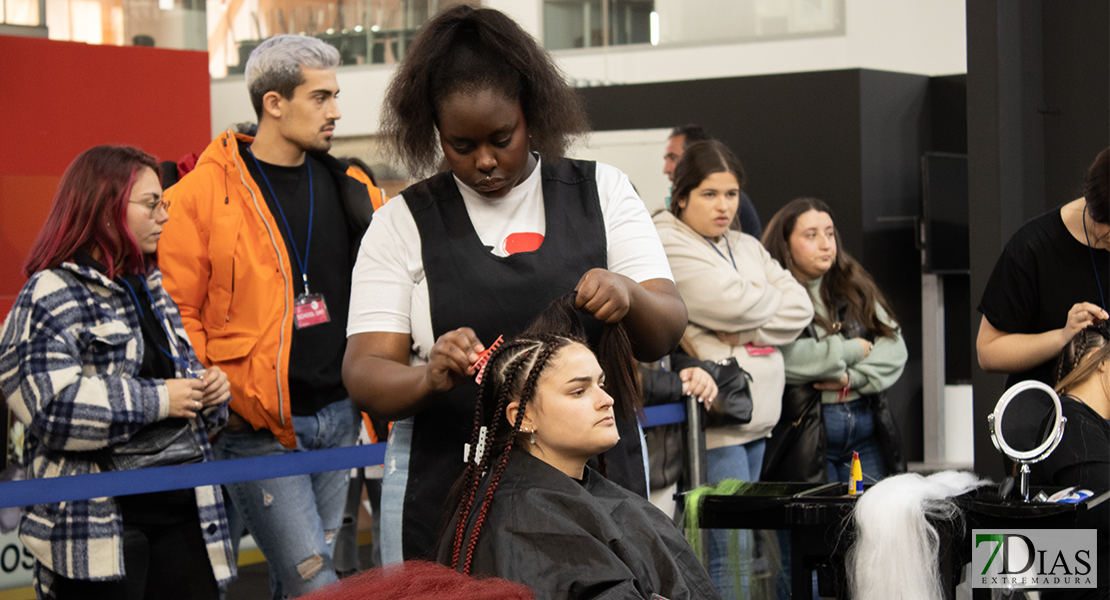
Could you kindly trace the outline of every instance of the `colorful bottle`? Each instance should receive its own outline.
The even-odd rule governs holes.
[[[856,495],[863,492],[863,477],[861,465],[858,454],[858,452],[853,452],[851,467],[849,486],[849,495]]]

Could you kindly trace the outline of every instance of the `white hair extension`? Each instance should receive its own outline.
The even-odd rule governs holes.
[[[940,600],[943,596],[938,568],[939,541],[937,531],[929,520],[950,520],[958,516],[955,504],[948,499],[989,483],[970,473],[945,470],[925,478],[913,472],[890,477],[869,488],[858,500],[852,516],[858,536],[847,554],[847,573],[852,597],[861,600]]]

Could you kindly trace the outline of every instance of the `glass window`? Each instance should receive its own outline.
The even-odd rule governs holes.
[[[32,26],[41,26],[40,4],[39,0],[0,0],[0,23],[11,25]]]
[[[199,0],[0,0],[0,26],[19,26],[0,30],[0,34],[22,35],[23,27],[31,27],[26,35],[40,35],[54,40],[83,42],[93,44],[154,46],[175,49],[205,50],[206,44],[204,6]]]
[[[834,35],[843,35],[844,0],[544,0],[543,9],[544,47],[552,50],[634,44],[651,44],[656,45],[729,42]]]
[[[260,42],[270,36],[283,33],[297,33],[315,36],[336,47],[340,52],[342,65],[387,64],[400,62],[420,27],[443,8],[462,3],[478,5],[478,0],[241,0],[207,0],[208,14],[208,46],[211,76],[216,77],[243,73],[248,56]]]

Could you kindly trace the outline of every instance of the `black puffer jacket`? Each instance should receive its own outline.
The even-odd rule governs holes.
[[[820,391],[809,383],[800,385],[786,384],[784,391],[782,413],[766,445],[761,481],[827,483],[828,477],[826,461],[827,436],[823,421]],[[876,436],[882,449],[889,474],[904,473],[907,467],[902,448],[900,430],[886,400],[886,392],[862,395],[860,399],[866,399],[873,414]],[[845,322],[846,310],[840,309],[845,337],[862,337],[872,342],[874,336],[857,323]],[[815,328],[811,323],[799,337],[817,337]]]

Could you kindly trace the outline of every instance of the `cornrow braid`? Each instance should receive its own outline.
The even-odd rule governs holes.
[[[483,408],[488,397],[496,393],[497,397],[494,410],[492,427],[487,427],[486,445],[491,447],[497,436],[497,426],[501,421],[495,417],[507,404],[516,374],[526,364],[529,354],[528,348],[535,344],[524,340],[517,340],[501,348],[490,357],[488,368],[491,373],[484,379],[479,391],[470,448],[474,454],[470,456],[464,473],[465,491],[454,535],[452,557],[452,567],[456,569],[468,518],[480,483],[482,474],[488,466],[490,452],[483,451],[480,458],[476,458],[482,427],[485,421]],[[495,382],[500,379],[500,386]]]
[[[461,573],[470,574],[474,551],[487,515],[508,460],[515,438],[515,432],[519,431],[527,406],[534,397],[538,381],[552,356],[568,343],[569,339],[551,335],[540,336],[541,348],[532,363],[519,398],[519,405],[515,421],[505,436],[497,436],[496,440],[504,439],[504,445],[501,450],[496,469],[492,473],[488,487],[485,493],[479,513],[468,541],[466,554]],[[495,423],[502,423],[502,419],[495,417]],[[499,407],[499,412],[504,410],[504,407]],[[501,389],[508,389],[503,384]]]
[[[1105,332],[1098,326],[1090,326],[1076,334],[1068,344],[1062,350],[1056,362],[1057,379],[1054,388],[1058,394],[1067,394],[1071,388],[1088,380],[1097,373],[1098,365],[1104,361],[1110,359],[1110,343]]]

